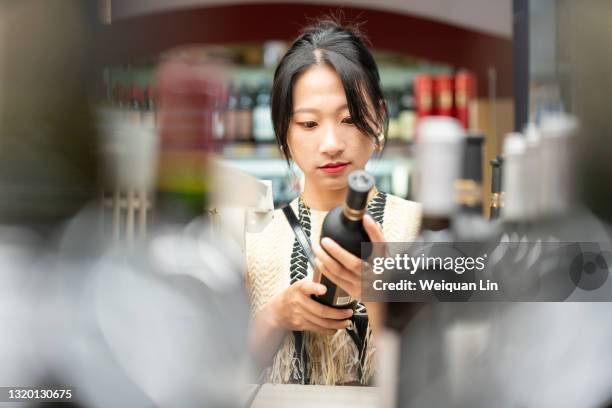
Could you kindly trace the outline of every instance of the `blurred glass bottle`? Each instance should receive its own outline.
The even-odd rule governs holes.
[[[415,131],[416,114],[415,109],[415,103],[412,84],[410,83],[405,86],[400,98],[400,110],[398,118],[400,138],[406,141],[412,141],[414,137]]]
[[[270,86],[264,83],[259,89],[256,95],[255,106],[253,110],[253,136],[256,142],[265,142],[274,140],[274,131],[271,116],[271,105]]]
[[[542,201],[540,195],[540,190],[542,173],[540,169],[541,164],[542,140],[540,132],[537,126],[533,123],[529,123],[525,126],[524,133],[526,143],[525,150],[525,160],[526,172],[530,177],[524,182],[528,183],[526,195],[530,198],[527,207],[527,217],[533,221],[537,221],[542,216],[541,209]]]
[[[471,135],[465,138],[466,142],[462,164],[461,178],[455,183],[456,190],[456,194],[455,198],[458,205],[459,211],[453,221],[453,227],[458,241],[483,242],[495,237],[495,226],[488,222],[483,216],[483,189],[482,185],[483,175],[482,162],[483,164],[483,152],[484,136],[480,135]]]
[[[463,157],[461,175],[455,184],[456,190],[456,199],[461,211],[467,214],[482,215],[483,206],[482,199],[482,179],[483,177],[482,164],[484,136],[480,135],[471,135],[465,138],[466,144]]]
[[[454,84],[455,102],[455,112],[456,116],[466,130],[467,131],[471,130],[475,124],[472,119],[474,115],[470,110],[474,110],[473,103],[476,96],[476,80],[475,75],[465,70],[460,70],[455,76]]]
[[[526,141],[523,135],[519,133],[510,133],[505,136],[503,147],[504,167],[502,183],[504,187],[504,209],[502,217],[504,223],[502,237],[502,241],[519,242],[525,235],[528,229],[529,211],[528,212],[529,203],[535,199],[528,196],[529,183],[528,185],[529,174],[527,173],[526,158],[526,150],[527,146]]]
[[[433,242],[452,242],[451,221],[457,207],[455,199],[455,182],[460,174],[464,143],[464,130],[454,118],[431,117],[421,121],[418,128],[416,156],[417,164],[417,199],[422,205],[422,216],[421,231],[416,243],[426,245]],[[425,365],[435,364],[429,361],[423,363],[424,367],[409,367],[404,363],[410,353],[402,349],[407,335],[406,328],[420,310],[426,307],[426,303],[410,302],[388,302],[386,305],[385,328],[379,337],[380,345],[380,385],[383,389],[383,407],[403,407],[409,402],[408,388],[412,389],[419,384],[427,385]],[[410,382],[410,387],[405,386]]]
[[[427,74],[419,74],[415,76],[413,83],[415,102],[415,107],[417,119],[417,128],[418,126],[418,122],[422,119],[433,114],[434,105],[433,102],[433,80],[431,76]]]
[[[543,117],[540,125],[541,141],[541,148],[539,152],[540,175],[541,179],[540,197],[541,213],[544,218],[551,220],[563,218],[574,209],[575,169],[574,156],[575,148],[574,144],[578,126],[576,119],[570,115],[558,113],[548,115]]]
[[[238,117],[238,124],[237,139],[242,140],[248,140],[252,138],[253,105],[253,99],[247,86],[244,85],[240,87],[240,91]]]
[[[224,119],[225,123],[224,128],[225,132],[224,139],[227,142],[233,141],[238,139],[239,125],[239,89],[233,84],[229,87]]]
[[[439,75],[435,78],[433,83],[434,87],[434,102],[436,115],[452,117],[453,115],[453,79],[450,75]]]
[[[158,159],[157,189],[154,206],[156,218],[163,222],[173,222],[184,223],[204,213],[208,205],[210,183],[207,178],[208,170],[208,156],[213,147],[213,122],[215,108],[219,106],[225,94],[224,67],[225,61],[211,57],[207,57],[205,53],[182,53],[174,57],[171,53],[168,58],[161,63],[157,73],[157,82],[159,86],[159,117],[160,149]]]
[[[490,219],[491,220],[495,220],[499,219],[503,203],[502,194],[502,166],[503,160],[501,156],[497,156],[497,157],[491,160],[490,163],[492,172],[491,187]]]
[[[400,138],[399,116],[399,112],[400,94],[398,90],[392,89],[387,92],[387,97],[388,121],[388,132],[387,136],[389,140],[394,140]]]

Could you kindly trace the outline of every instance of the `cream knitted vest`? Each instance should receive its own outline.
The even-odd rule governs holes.
[[[267,302],[290,284],[290,260],[295,236],[281,210],[276,210],[272,222],[260,233],[246,233],[246,251],[247,273],[252,315],[257,314]],[[359,352],[353,342],[345,331],[339,331],[332,336],[323,336],[309,332],[306,340],[311,372],[310,376],[312,384],[335,384],[357,381],[368,384],[374,373],[375,367],[375,350],[371,341],[371,333],[369,329],[366,338],[366,355],[362,369],[362,378],[357,378],[358,359]],[[413,240],[418,233],[421,219],[421,208],[419,204],[387,194],[383,220],[383,232],[387,242],[403,242]],[[277,383],[288,383],[294,366],[294,337],[288,332],[274,358],[273,364],[263,374],[263,381]],[[327,212],[311,210],[311,241],[318,242],[323,220]],[[297,199],[290,204],[297,214]],[[312,279],[312,272],[309,267],[307,279]]]

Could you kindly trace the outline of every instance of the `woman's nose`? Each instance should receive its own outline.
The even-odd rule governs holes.
[[[338,130],[335,126],[331,125],[325,128],[325,132],[323,138],[320,148],[321,152],[325,153],[331,156],[334,156],[341,152],[344,148],[344,144],[339,134]]]

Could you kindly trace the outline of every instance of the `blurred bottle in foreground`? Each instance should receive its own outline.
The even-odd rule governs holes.
[[[154,200],[155,216],[159,222],[173,222],[185,223],[204,214],[208,209],[211,184],[210,180],[209,155],[214,151],[213,125],[214,109],[226,95],[224,75],[226,63],[213,49],[179,49],[165,55],[157,71],[157,81],[159,89],[158,110],[158,127],[160,135],[156,189],[156,196]],[[233,93],[229,98],[237,103],[237,96]],[[232,105],[232,118],[236,107]]]
[[[454,238],[451,228],[451,222],[457,208],[455,197],[455,181],[459,178],[464,145],[464,132],[456,120],[449,118],[433,117],[422,120],[418,127],[417,154],[417,199],[422,205],[422,219],[420,235],[414,245],[426,247],[434,242],[452,242]],[[433,367],[437,367],[440,360],[431,356],[421,355],[422,359],[413,357],[413,361],[419,360],[419,369],[415,370],[406,360],[411,354],[406,345],[406,339],[410,337],[412,331],[408,327],[416,316],[431,313],[431,305],[415,302],[395,302],[391,299],[386,305],[385,322],[385,330],[379,335],[380,349],[380,383],[382,388],[383,407],[404,407],[414,398],[413,391],[427,382],[427,376],[425,372]]]

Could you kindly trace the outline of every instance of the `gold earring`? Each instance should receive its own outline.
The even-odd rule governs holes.
[[[377,144],[377,149],[379,152],[382,151],[385,143],[385,137],[384,132],[382,132],[378,134],[377,139],[378,143]]]

